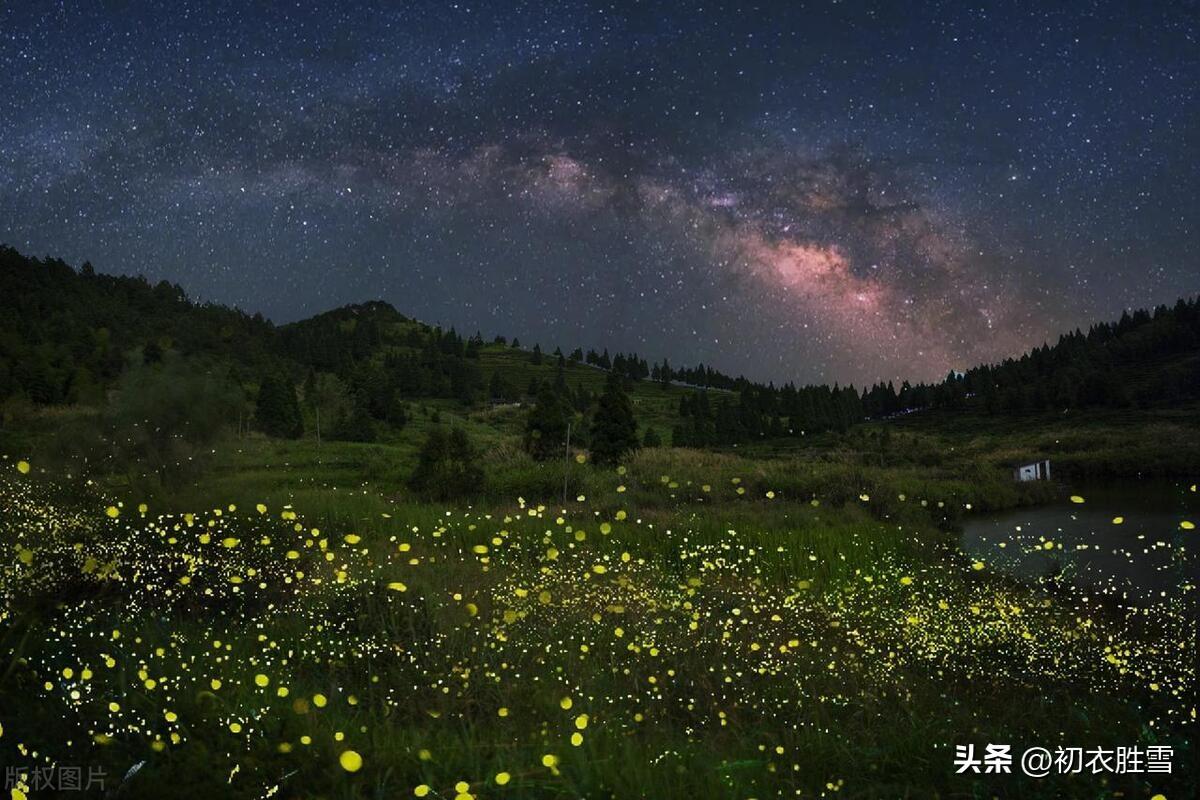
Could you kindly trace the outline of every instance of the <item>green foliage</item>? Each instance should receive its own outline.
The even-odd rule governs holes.
[[[567,403],[549,384],[543,384],[538,388],[537,398],[527,417],[524,435],[524,447],[536,460],[543,460],[554,457],[562,453],[566,444],[567,425],[574,415]]]
[[[256,371],[268,361],[276,343],[276,331],[268,321],[226,307],[190,302],[180,287],[163,281],[153,285],[142,277],[121,277],[97,273],[86,263],[78,274],[60,260],[27,258],[11,248],[0,246],[0,399],[20,395],[41,406],[73,403],[102,404],[105,390],[114,387],[125,366],[125,354],[140,347],[154,361],[156,355],[174,351],[182,355],[234,361]]]
[[[197,797],[259,797],[267,785],[295,797],[412,796],[415,786],[433,786],[428,796],[454,797],[462,780],[479,796],[550,797],[763,797],[829,794],[858,797],[991,796],[993,776],[957,776],[929,748],[968,732],[979,741],[1036,741],[1047,729],[1073,742],[1116,730],[1175,748],[1176,765],[1191,763],[1188,717],[1194,625],[1186,601],[1141,615],[1112,614],[1097,598],[1007,579],[989,562],[982,572],[948,552],[930,506],[953,499],[946,480],[921,473],[663,448],[633,454],[626,474],[584,469],[588,501],[515,514],[507,484],[505,505],[475,509],[396,500],[390,486],[363,491],[355,458],[394,462],[384,447],[333,443],[320,461],[313,442],[257,438],[222,454],[239,467],[137,512],[138,495],[70,495],[35,463],[30,475],[0,471],[0,546],[12,555],[0,567],[0,595],[14,612],[0,640],[0,707],[7,711],[0,745],[16,764],[25,750],[102,767],[112,776],[144,761],[122,795]],[[1144,787],[1141,775],[1010,776],[1013,797],[1187,796],[1193,776],[1179,767]],[[539,472],[550,497],[561,491],[561,469],[520,456],[515,473]],[[821,481],[858,492],[833,509]],[[362,755],[362,769],[351,774],[339,765],[348,749]],[[287,463],[312,479],[299,489]],[[513,776],[507,791],[495,784],[501,770]],[[115,520],[103,512],[109,502],[122,505]]]
[[[310,371],[304,385],[304,403],[313,413],[317,436],[330,437],[353,411],[353,403],[348,390],[343,381],[336,375],[331,373]]]
[[[632,404],[624,389],[621,375],[610,373],[605,390],[599,399],[597,409],[592,421],[590,443],[593,460],[600,464],[615,464],[628,452],[638,448],[637,427]]]
[[[376,433],[373,421],[365,405],[361,403],[355,403],[351,412],[343,417],[333,431],[333,438],[344,441],[368,443],[376,440]]]
[[[513,381],[501,372],[497,370],[493,372],[489,384],[489,396],[492,401],[501,402],[513,402],[519,398],[519,392]]]
[[[248,416],[243,391],[212,363],[197,359],[188,359],[168,351],[159,362],[147,363],[137,352],[116,386],[111,403],[102,415],[76,418],[59,428],[54,446],[60,458],[72,459],[125,474],[134,482],[151,490],[158,486],[174,486],[198,473],[208,449],[243,416]]]
[[[409,481],[410,487],[423,497],[439,500],[449,500],[472,496],[483,491],[485,475],[477,460],[477,455],[466,434],[461,428],[453,428],[449,433],[439,426],[431,429],[427,438],[419,453],[417,466]]]
[[[627,378],[640,423],[671,431],[672,445],[724,448],[843,432],[861,421],[943,410],[1016,417],[1045,410],[1161,407],[1200,398],[1200,301],[1193,299],[1125,315],[1117,322],[1072,332],[1017,359],[951,374],[936,384],[878,384],[862,391],[850,386],[765,385],[722,373],[708,366],[678,367],[665,360],[652,366],[636,354],[554,349],[555,360],[544,358],[540,346],[525,352],[514,338],[510,347],[415,322],[382,301],[351,305],[277,328],[265,320],[219,306],[191,302],[177,285],[100,274],[87,265],[77,273],[62,261],[30,259],[0,247],[0,400],[42,406],[82,404],[100,408],[125,367],[123,354],[138,347],[149,364],[173,352],[225,362],[235,382],[251,384],[264,372],[279,370],[305,376],[305,422],[314,427],[319,413],[322,433],[346,427],[352,397],[366,409],[377,435],[392,435],[407,422],[405,403],[415,400],[452,400],[469,409],[483,399],[511,404],[551,379],[559,396],[578,413],[590,415],[608,370]],[[296,427],[288,414],[272,423],[278,435],[295,435]],[[332,397],[321,398],[320,381],[333,387]]]
[[[290,379],[276,371],[270,371],[262,377],[256,402],[255,423],[256,427],[268,435],[281,438],[297,438],[303,434],[303,423],[295,389]]]

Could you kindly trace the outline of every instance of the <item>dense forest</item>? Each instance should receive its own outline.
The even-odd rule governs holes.
[[[221,305],[192,302],[178,285],[98,273],[86,262],[78,272],[60,260],[29,258],[6,246],[0,249],[0,403],[104,405],[110,393],[133,376],[173,374],[177,383],[206,374],[209,385],[190,388],[229,399],[220,412],[275,436],[294,437],[303,433],[302,403],[314,414],[324,436],[365,441],[374,438],[378,425],[403,426],[416,399],[447,398],[466,404],[528,402],[531,407],[526,443],[538,452],[575,413],[592,419],[598,411],[621,406],[619,381],[598,396],[563,379],[566,365],[584,364],[631,382],[652,382],[693,389],[681,395],[672,444],[715,447],[824,430],[843,430],[856,422],[930,408],[963,409],[992,415],[1051,409],[1166,405],[1200,397],[1200,298],[1123,315],[1119,321],[1072,332],[1021,357],[952,374],[936,384],[879,384],[860,391],[852,386],[778,386],[731,377],[702,364],[692,368],[649,362],[637,354],[555,349],[550,355],[498,336],[486,343],[479,332],[469,337],[411,320],[383,301],[347,306],[284,326]],[[496,368],[489,376],[479,363],[482,348],[511,347],[531,364],[555,367],[553,380],[528,380]]]
[[[1086,333],[1078,330],[1062,335],[1055,345],[1045,344],[1020,357],[951,374],[937,384],[877,384],[862,391],[834,386],[764,386],[741,379],[733,380],[704,368],[675,372],[665,364],[652,370],[663,380],[686,374],[689,383],[735,389],[737,398],[710,399],[704,391],[684,400],[679,411],[683,420],[675,434],[676,444],[724,445],[777,435],[800,435],[809,430],[843,430],[854,422],[934,408],[998,415],[1050,410],[1165,406],[1200,399],[1200,297],[1177,301],[1175,305],[1123,314],[1119,322],[1094,324]]]

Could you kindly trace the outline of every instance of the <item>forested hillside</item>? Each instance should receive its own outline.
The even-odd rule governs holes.
[[[141,277],[118,277],[95,272],[88,262],[77,272],[61,260],[27,258],[11,248],[0,247],[0,399],[20,395],[37,404],[99,403],[127,365],[128,352],[139,347],[145,359],[153,361],[167,351],[225,359],[249,368],[269,361],[277,348],[275,330],[270,321],[219,305],[193,303],[179,286],[163,282],[153,285]]]
[[[1072,332],[1021,357],[952,374],[938,384],[879,384],[861,391],[852,386],[777,386],[729,376],[706,366],[674,367],[666,360],[651,364],[635,353],[522,349],[518,341],[435,328],[407,318],[383,301],[347,306],[284,326],[217,304],[192,302],[178,285],[100,274],[86,262],[78,272],[60,260],[27,258],[11,248],[0,248],[0,401],[46,406],[76,404],[104,407],[107,396],[137,369],[141,378],[170,369],[213,376],[239,417],[274,436],[302,436],[307,419],[322,427],[324,436],[369,442],[383,429],[403,427],[416,400],[451,400],[467,408],[524,401],[534,406],[532,426],[545,425],[549,415],[556,430],[576,415],[588,423],[604,387],[603,375],[613,372],[646,401],[634,401],[634,413],[653,422],[650,444],[669,437],[672,444],[705,447],[839,430],[862,420],[933,408],[1004,414],[1053,409],[1166,405],[1200,398],[1200,306],[1196,297]]]

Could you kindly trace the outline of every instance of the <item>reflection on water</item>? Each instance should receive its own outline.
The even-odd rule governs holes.
[[[1200,528],[1186,529],[1188,523],[1200,523],[1200,500],[1194,486],[1155,482],[1134,482],[1118,486],[1071,487],[1059,503],[975,517],[967,520],[960,544],[964,552],[1018,578],[1067,583],[1142,605],[1168,599],[1194,590],[1200,576],[1197,552],[1200,548]],[[1085,500],[1082,504],[1070,501],[1072,493]]]

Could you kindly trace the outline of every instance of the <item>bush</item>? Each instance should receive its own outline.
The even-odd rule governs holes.
[[[448,433],[441,427],[435,427],[431,431],[418,456],[418,463],[409,481],[410,487],[420,495],[435,500],[450,500],[475,495],[483,490],[485,476],[476,459],[474,449],[463,430],[456,428]]]
[[[216,365],[183,358],[170,351],[157,363],[135,361],[123,373],[113,400],[104,417],[104,426],[111,435],[108,452],[117,468],[142,469],[157,476],[160,483],[172,484],[195,472],[199,455],[229,428],[230,420],[239,418],[245,402],[241,388],[228,379],[225,371]]]

